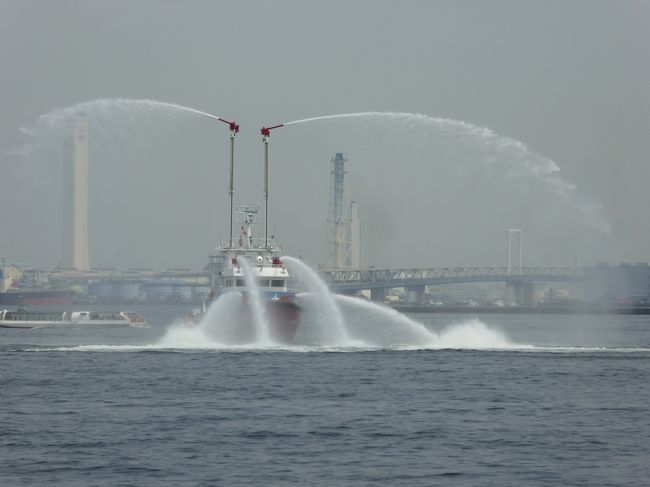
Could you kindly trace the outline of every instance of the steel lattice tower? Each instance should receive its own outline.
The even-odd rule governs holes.
[[[329,266],[335,269],[354,269],[359,267],[359,228],[357,204],[353,201],[347,205],[345,187],[345,164],[346,160],[342,153],[337,153],[331,161],[332,165],[330,184],[330,200],[328,221],[331,226],[331,238],[330,245]]]

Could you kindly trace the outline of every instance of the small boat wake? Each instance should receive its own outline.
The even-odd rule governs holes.
[[[454,325],[437,332],[431,330],[422,324],[392,309],[356,298],[334,296],[340,310],[334,316],[338,332],[335,341],[327,331],[332,323],[322,317],[332,318],[331,311],[323,312],[323,307],[318,295],[306,293],[298,296],[303,313],[302,322],[293,344],[270,343],[266,341],[256,341],[244,345],[231,343],[228,334],[231,322],[236,319],[236,306],[238,299],[233,293],[224,295],[214,303],[200,322],[193,326],[182,323],[171,324],[156,345],[163,349],[196,349],[249,351],[253,350],[311,352],[350,352],[388,350],[439,350],[444,349],[503,350],[528,349],[532,346],[511,342],[504,333],[476,319]]]

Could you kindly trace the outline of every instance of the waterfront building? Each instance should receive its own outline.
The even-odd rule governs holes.
[[[650,265],[646,262],[636,264],[623,264],[616,266],[611,266],[607,264],[601,264],[584,268],[584,299],[589,302],[600,303],[635,304],[643,304],[650,303]]]

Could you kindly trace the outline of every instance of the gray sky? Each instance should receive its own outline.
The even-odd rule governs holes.
[[[0,141],[2,173],[0,184],[0,253],[9,259],[53,266],[61,256],[61,149],[55,134],[39,134],[48,143],[25,152],[25,144],[40,141],[20,135],[19,128],[32,126],[41,113],[100,98],[152,99],[185,105],[239,121],[243,129],[237,139],[237,201],[262,203],[262,147],[259,126],[315,116],[351,112],[413,112],[489,128],[496,133],[482,138],[478,129],[449,122],[375,116],[314,122],[278,129],[271,138],[271,225],[287,252],[315,263],[324,261],[330,158],[339,150],[348,157],[348,188],[361,209],[363,263],[374,266],[504,264],[506,248],[501,242],[507,228],[523,228],[526,264],[561,264],[650,260],[649,194],[646,189],[650,176],[650,3],[646,1],[443,1],[328,1],[222,2],[208,1],[0,1]],[[92,266],[200,267],[227,227],[227,129],[205,118],[148,112],[111,115],[110,108],[100,116],[90,109],[90,257]],[[513,149],[513,140],[523,142],[531,152]],[[551,164],[551,159],[562,171],[546,173]]]

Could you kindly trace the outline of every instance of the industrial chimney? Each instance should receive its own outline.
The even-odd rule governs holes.
[[[84,118],[74,120],[71,129],[71,133],[64,146],[63,177],[64,204],[63,231],[63,260],[66,266],[82,271],[89,271],[88,229],[88,121]]]

